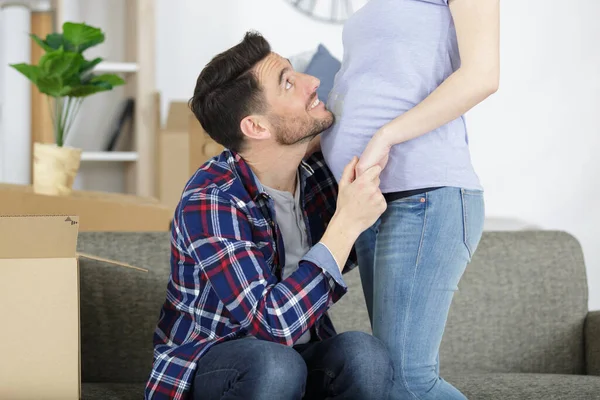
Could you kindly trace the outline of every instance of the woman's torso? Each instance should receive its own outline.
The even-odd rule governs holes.
[[[460,62],[453,20],[446,0],[371,0],[346,23],[343,34],[344,58],[326,105],[336,116],[336,123],[322,135],[322,147],[325,159],[339,181],[344,167],[354,155],[360,156],[373,134],[382,126],[421,102],[460,66]],[[478,177],[472,168],[464,116],[415,139],[392,147],[388,164],[381,176],[381,188],[384,193],[438,186],[454,186],[472,189],[481,189]]]

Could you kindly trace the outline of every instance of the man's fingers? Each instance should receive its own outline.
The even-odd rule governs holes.
[[[355,168],[358,162],[358,159],[355,155],[350,162],[345,167],[340,181],[340,185],[343,185],[351,183],[355,178]]]

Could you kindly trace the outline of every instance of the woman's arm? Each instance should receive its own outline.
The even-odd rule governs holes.
[[[413,108],[382,127],[373,137],[361,157],[356,171],[360,174],[373,165],[386,163],[390,147],[425,134],[461,116],[497,90],[499,82],[499,0],[450,0],[450,7],[455,25],[461,62],[460,68],[451,75],[423,101]]]

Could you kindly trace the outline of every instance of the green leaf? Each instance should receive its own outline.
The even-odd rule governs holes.
[[[80,67],[84,62],[83,56],[80,53],[66,52],[61,47],[61,49],[48,52],[41,57],[39,64],[40,68],[48,75],[60,76],[62,80],[66,80],[73,75],[78,74]]]
[[[101,62],[104,60],[101,58],[96,58],[90,61],[86,60],[85,59],[82,65],[80,66],[79,73],[82,74],[92,69]]]
[[[105,38],[104,35],[100,29],[88,25],[84,23],[79,23],[65,22],[63,25],[63,32],[64,38],[74,46],[74,50],[80,53],[89,48],[103,42]]]
[[[125,82],[122,78],[117,75],[113,74],[103,74],[101,75],[95,76],[89,81],[92,83],[97,83],[101,82],[106,83],[113,87],[115,86],[119,86],[125,84]]]
[[[46,44],[53,50],[57,50],[62,47],[67,51],[75,51],[73,44],[66,39],[63,34],[55,33],[51,33],[46,36]]]
[[[39,67],[34,65],[30,65],[23,63],[9,65],[12,67],[22,74],[35,84],[37,84],[38,79],[41,75],[41,71]]]
[[[55,50],[50,46],[43,40],[36,35],[34,34],[30,34],[30,37],[41,47],[46,51],[50,51]]]
[[[62,81],[59,76],[49,76],[40,76],[37,83],[37,86],[40,92],[48,95],[52,97],[61,97],[63,92],[62,90],[64,87]]]
[[[73,89],[72,87],[67,85],[63,85],[62,89],[60,89],[59,96],[61,97],[65,97],[69,95],[69,94]]]
[[[33,82],[38,88],[40,92],[56,98],[60,101],[65,98],[82,98],[100,92],[112,90],[116,86],[122,85],[126,82],[119,76],[115,74],[108,74],[94,75],[93,70],[103,59],[99,57],[91,60],[86,60],[81,53],[88,48],[104,41],[104,35],[100,29],[81,23],[74,23],[68,22],[63,25],[63,33],[50,33],[44,40],[34,34],[29,35],[39,46],[45,50],[45,54],[40,59],[38,65],[16,64],[10,65]]]
[[[66,86],[77,86],[82,84],[83,82],[83,77],[78,73],[72,75],[64,77],[63,82]]]
[[[88,84],[84,85],[81,85],[77,87],[72,88],[72,89],[68,94],[68,96],[73,97],[85,97],[99,92],[111,90],[113,88],[109,85],[105,84]]]

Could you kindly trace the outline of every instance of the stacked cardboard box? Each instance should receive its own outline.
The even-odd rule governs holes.
[[[173,211],[179,202],[186,183],[198,168],[210,158],[220,153],[224,149],[207,135],[185,102],[172,102],[169,107],[166,125],[159,133],[157,146],[159,163],[158,170],[158,199]]]

